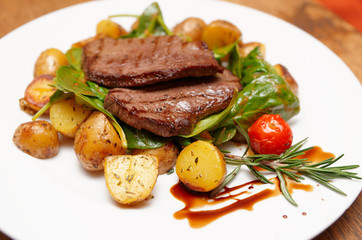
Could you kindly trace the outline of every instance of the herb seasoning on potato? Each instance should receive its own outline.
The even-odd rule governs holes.
[[[183,182],[186,186],[192,190],[202,192],[207,192],[215,189],[218,185],[222,183],[226,174],[226,163],[223,155],[216,146],[208,142],[199,140],[199,141],[194,142],[184,148],[179,155],[176,162],[176,172],[181,182]]]
[[[92,171],[97,171],[103,169],[103,161],[106,156],[117,155],[121,155],[125,154],[125,150],[122,148],[122,144],[120,139],[116,131],[110,122],[104,114],[100,112],[96,111],[81,125],[75,136],[74,144],[74,148],[77,157],[80,162],[85,169]]]
[[[33,121],[48,110],[51,124],[45,121],[35,121],[22,124],[15,131],[13,140],[17,147],[31,156],[42,159],[55,156],[59,150],[58,132],[69,137],[74,137],[74,147],[75,155],[86,170],[93,171],[104,170],[106,185],[112,197],[118,202],[125,205],[136,204],[149,198],[158,176],[175,168],[180,181],[191,190],[201,192],[214,196],[233,179],[243,164],[247,166],[252,174],[264,183],[271,182],[253,166],[258,166],[277,174],[283,194],[292,204],[296,205],[284,183],[284,175],[297,181],[305,168],[317,175],[322,184],[326,184],[330,176],[337,177],[358,178],[355,173],[347,172],[337,167],[327,168],[337,160],[325,160],[320,168],[328,172],[328,179],[318,173],[319,165],[311,167],[302,161],[294,162],[293,157],[298,155],[304,140],[291,147],[291,139],[287,132],[281,135],[267,133],[254,123],[263,114],[278,114],[287,121],[299,112],[300,106],[297,94],[298,85],[287,69],[282,65],[271,66],[265,59],[265,45],[258,42],[242,43],[242,32],[233,23],[223,20],[216,20],[207,24],[201,19],[191,16],[175,26],[171,32],[166,25],[158,5],[155,1],[139,16],[128,32],[111,18],[125,15],[114,15],[97,23],[95,35],[75,43],[65,54],[58,49],[50,48],[41,53],[35,63],[33,80],[26,89],[24,98],[20,99],[20,108],[29,113],[36,112]],[[247,157],[246,152],[240,157],[222,153],[216,146],[234,139],[239,134],[258,153],[274,153]],[[261,151],[270,146],[258,144],[266,140],[272,143],[273,151]],[[237,166],[226,176],[226,164]],[[176,145],[186,146],[180,153]],[[329,188],[339,191],[334,186],[328,183]],[[352,169],[359,166],[350,166],[346,169]],[[131,155],[125,155],[128,148]],[[244,131],[249,128],[249,136]]]
[[[36,158],[43,159],[54,157],[58,153],[59,149],[59,139],[57,131],[54,128],[49,122],[41,120],[33,121],[21,124],[15,131],[13,136],[13,140],[16,146],[24,152]]]

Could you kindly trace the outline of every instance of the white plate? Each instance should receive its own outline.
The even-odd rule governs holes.
[[[72,140],[63,140],[60,152],[54,159],[40,160],[30,157],[16,148],[12,141],[14,130],[19,124],[30,120],[30,116],[19,110],[18,99],[22,97],[27,84],[32,80],[33,65],[40,52],[47,48],[54,47],[66,51],[72,43],[94,35],[96,23],[112,14],[125,13],[139,14],[151,1],[95,1],[60,10],[37,19],[15,30],[0,41],[1,91],[0,95],[2,106],[1,116],[0,213],[0,229],[10,236],[19,239],[119,239],[125,236],[171,239],[231,238],[290,239],[307,239],[317,235],[340,217],[360,193],[361,181],[338,180],[334,183],[349,195],[344,197],[323,187],[315,187],[314,192],[295,191],[293,196],[300,206],[293,207],[281,196],[269,199],[256,204],[253,211],[240,210],[226,216],[201,229],[192,229],[186,220],[176,220],[172,214],[184,206],[169,193],[170,187],[177,182],[176,174],[160,177],[153,192],[154,198],[141,206],[133,208],[123,208],[113,202],[106,189],[103,175],[86,172],[79,164],[72,149]],[[209,22],[215,19],[224,19],[234,23],[242,30],[244,41],[260,41],[267,45],[267,60],[273,64],[282,63],[287,66],[300,85],[301,113],[291,121],[295,142],[309,136],[308,146],[319,145],[326,151],[346,155],[339,164],[359,164],[362,129],[362,91],[357,79],[341,60],[317,40],[295,27],[276,18],[248,8],[223,2],[185,1],[169,1],[163,0],[159,2],[167,24],[171,26],[189,16],[198,16]],[[118,19],[128,27],[133,20]],[[249,180],[249,174],[239,177],[240,182]],[[305,182],[317,186],[313,181]],[[356,170],[361,176],[361,169]],[[284,220],[283,215],[289,216]]]

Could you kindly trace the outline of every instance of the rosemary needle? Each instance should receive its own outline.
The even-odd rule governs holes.
[[[330,158],[315,164],[309,164],[308,159],[296,159],[296,157],[304,155],[306,151],[312,149],[312,147],[301,149],[307,138],[293,145],[283,153],[279,155],[271,154],[260,154],[245,156],[250,146],[250,140],[248,135],[235,120],[235,125],[239,133],[246,139],[247,147],[242,156],[237,156],[226,153],[224,153],[225,159],[227,164],[236,166],[236,168],[228,175],[220,186],[211,192],[211,196],[214,196],[236,176],[242,165],[246,165],[252,174],[263,183],[273,183],[266,178],[263,174],[254,167],[259,167],[271,172],[275,172],[279,181],[282,194],[291,204],[297,206],[297,204],[291,196],[286,184],[285,177],[287,177],[297,182],[304,180],[304,176],[314,180],[323,185],[341,194],[347,195],[341,190],[329,182],[335,178],[358,179],[362,179],[356,173],[348,171],[347,170],[359,168],[359,165],[354,165],[331,167],[329,167],[343,157],[343,155],[336,158]]]

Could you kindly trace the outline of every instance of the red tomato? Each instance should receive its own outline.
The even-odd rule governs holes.
[[[249,137],[251,145],[254,151],[259,154],[281,154],[290,147],[292,143],[293,137],[292,131],[289,125],[282,119],[280,115],[276,114],[266,114],[262,116],[249,127],[248,132]]]

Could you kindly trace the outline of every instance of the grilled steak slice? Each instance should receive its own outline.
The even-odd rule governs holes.
[[[197,121],[209,115],[220,111],[226,108],[232,99],[234,89],[241,90],[240,80],[227,69],[221,74],[209,77],[181,79],[177,81],[167,82],[141,88],[115,88],[110,90],[105,99],[104,106],[107,110],[124,122],[137,129],[145,129],[159,136],[167,137],[191,133]]]
[[[92,42],[85,46],[83,52],[83,69],[86,79],[110,88],[121,87],[132,87],[150,85],[159,82],[188,77],[193,77],[210,76],[222,71],[223,69],[214,58],[212,51],[208,49],[205,43],[201,42],[183,42],[178,36],[153,36],[145,38],[137,38],[121,39],[103,38]]]

